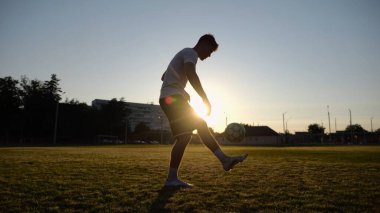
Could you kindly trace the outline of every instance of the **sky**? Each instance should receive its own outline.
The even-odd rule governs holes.
[[[124,97],[125,101],[143,103],[153,102],[157,105],[161,83],[160,78],[173,56],[184,47],[193,47],[202,34],[213,33],[220,47],[209,59],[197,62],[197,72],[212,104],[212,113],[208,124],[217,131],[223,131],[226,123],[236,122],[254,125],[266,125],[278,132],[283,132],[284,126],[291,132],[306,131],[309,124],[316,123],[324,126],[327,132],[345,129],[350,120],[350,109],[353,124],[359,124],[370,131],[372,126],[374,130],[380,127],[380,1],[374,0],[261,0],[234,1],[214,0],[174,1],[164,0],[160,1],[86,0],[0,0],[0,77],[11,76],[17,80],[24,74],[30,79],[49,80],[52,73],[58,74],[64,98],[74,99],[90,104],[93,99],[108,99]],[[197,106],[201,101],[189,84],[187,89],[192,96],[192,105]],[[328,116],[330,112],[330,129]]]

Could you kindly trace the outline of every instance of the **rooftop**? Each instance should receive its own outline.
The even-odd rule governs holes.
[[[244,126],[246,131],[246,136],[278,136],[278,133],[274,131],[274,130],[267,126],[248,126],[246,125]]]

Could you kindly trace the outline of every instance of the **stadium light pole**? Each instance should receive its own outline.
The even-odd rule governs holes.
[[[371,131],[373,134],[373,124],[372,120],[373,122],[373,118],[372,116],[370,120],[371,122]]]
[[[337,127],[336,116],[335,119],[335,134],[337,131]]]
[[[57,123],[58,119],[59,107],[59,100],[56,105],[55,119],[54,130],[54,137],[53,142],[54,146],[56,143],[57,133],[57,129],[58,121]]]
[[[224,111],[225,117],[225,125],[227,128],[228,122],[227,113],[225,112]]]
[[[329,134],[331,134],[331,127],[330,118],[329,105],[327,105],[328,118],[329,126]]]
[[[285,135],[285,118],[284,118],[286,113],[288,112],[284,112],[283,114],[282,112],[283,122],[283,129]]]
[[[351,111],[352,110],[348,109],[350,118],[350,126],[352,126],[352,122]]]
[[[24,112],[24,110],[25,106],[23,105],[18,107],[20,108],[18,109],[20,109],[22,114],[20,115],[22,115],[21,120],[21,125],[20,123],[21,129],[20,135],[21,137],[21,142],[23,142],[24,128],[24,115],[25,117]]]
[[[288,118],[286,121],[286,125],[285,123],[286,127],[286,131],[289,132],[287,122],[288,124],[288,122],[291,118],[292,117]]]
[[[129,143],[128,142],[127,140],[128,128],[128,118],[126,115],[125,120],[126,125],[125,130],[125,144]]]
[[[288,132],[288,125],[287,127],[288,119],[285,123],[286,132],[287,130]]]
[[[352,110],[348,109],[349,110],[350,122],[350,126],[351,132],[350,130],[351,136],[351,143],[353,143],[353,133],[352,120],[351,111]]]
[[[59,106],[59,101],[58,99],[56,106],[55,118],[54,131],[54,136],[53,143],[55,146],[57,138],[58,122]],[[62,96],[63,95],[67,92],[62,92]]]

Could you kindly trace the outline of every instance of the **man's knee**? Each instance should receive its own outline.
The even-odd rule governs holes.
[[[201,119],[198,123],[197,131],[199,132],[202,131],[200,132],[204,131],[208,131],[208,126],[206,122],[202,119],[202,121]]]

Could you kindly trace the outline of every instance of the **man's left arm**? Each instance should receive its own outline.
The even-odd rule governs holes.
[[[202,99],[207,109],[207,114],[208,116],[211,112],[211,105],[205,92],[203,88],[199,78],[196,72],[194,64],[189,62],[190,63],[185,63],[184,68],[188,79],[190,83],[194,89]]]

